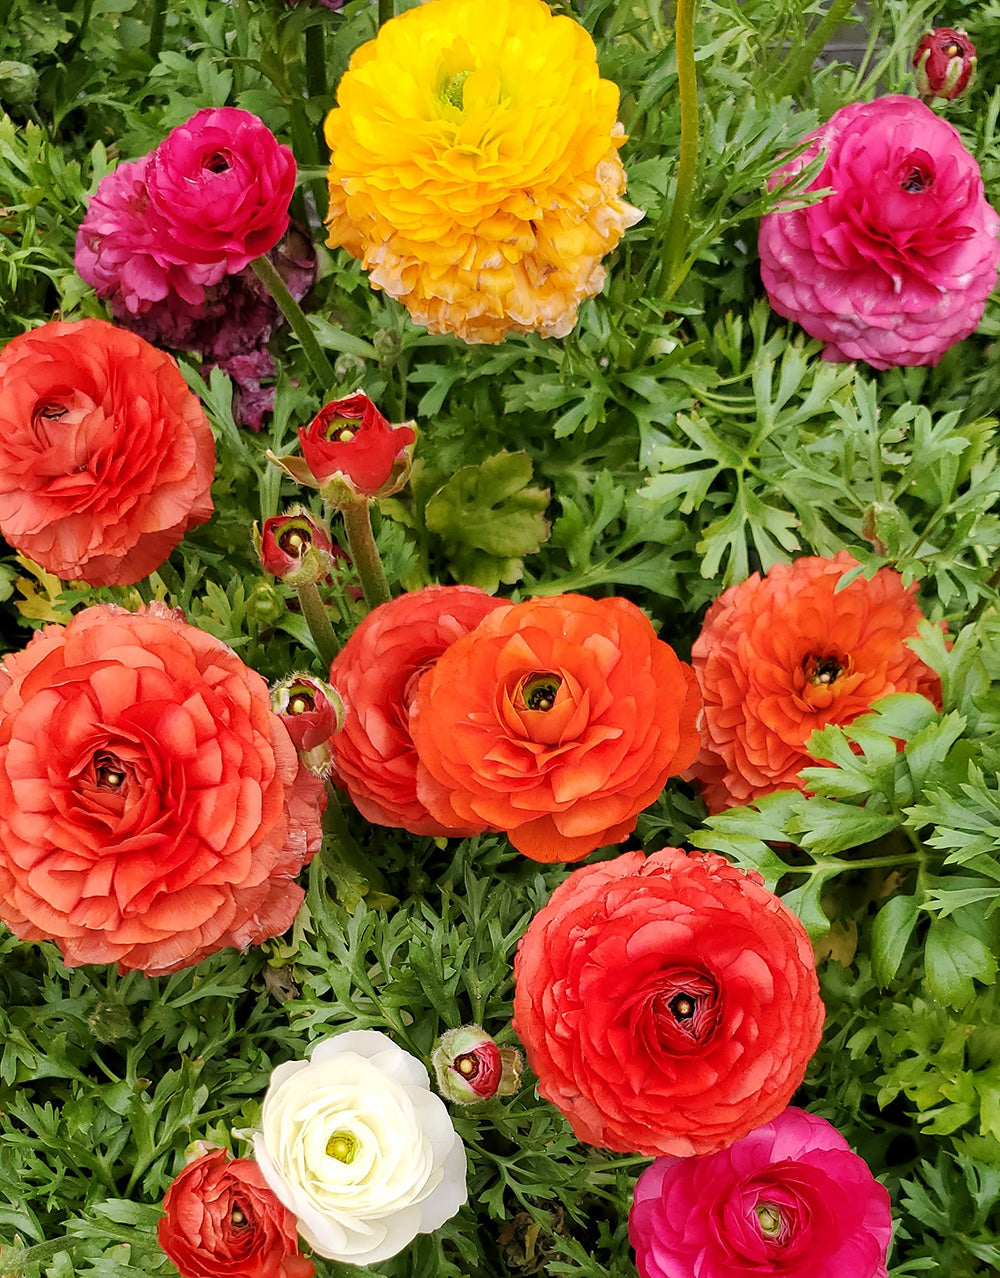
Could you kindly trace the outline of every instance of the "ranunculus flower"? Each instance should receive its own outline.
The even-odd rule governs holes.
[[[331,150],[328,242],[360,258],[371,282],[402,302],[418,324],[474,342],[496,342],[512,331],[563,337],[572,329],[580,302],[600,292],[606,275],[600,261],[643,214],[622,200],[626,178],[617,152],[626,139],[617,119],[619,89],[600,77],[593,40],[584,28],[567,16],[557,16],[540,0],[434,0],[384,23],[376,38],[357,49],[337,89],[338,106],[328,115],[324,131]]]
[[[328,529],[306,510],[300,506],[265,520],[260,533],[254,524],[253,535],[263,571],[293,586],[315,583],[329,575],[333,567],[334,548]]]
[[[779,1278],[885,1278],[891,1227],[889,1194],[835,1128],[823,1119],[790,1107],[731,1147],[699,1158],[660,1158],[639,1177],[628,1223],[640,1278],[735,1278],[744,1275]]]
[[[472,586],[431,586],[403,595],[374,609],[356,628],[331,666],[330,681],[344,701],[346,712],[342,730],[331,740],[337,780],[366,819],[376,824],[405,829],[411,833],[437,836],[481,833],[485,823],[448,824],[431,815],[417,796],[417,756],[410,733],[409,711],[419,678],[454,641],[473,630],[485,616],[503,603]]]
[[[914,597],[915,586],[906,587],[893,569],[881,568],[870,581],[862,576],[838,591],[839,580],[858,564],[846,550],[831,559],[807,557],[772,567],[763,579],[758,573],[723,593],[709,609],[691,654],[704,699],[702,726],[703,749],[689,772],[699,781],[710,812],[745,803],[778,789],[804,789],[799,770],[815,763],[806,746],[812,732],[829,724],[848,724],[881,697],[894,693],[920,693],[939,703],[940,679],[915,654],[906,641],[917,634],[923,614]]]
[[[420,1062],[379,1032],[349,1031],[321,1041],[307,1061],[288,1062],[275,1068],[263,1105],[260,1133],[254,1139],[255,1156],[267,1181],[284,1204],[296,1215],[300,1234],[319,1255],[357,1265],[373,1264],[395,1255],[419,1233],[433,1232],[467,1201],[465,1151],[441,1099],[430,1091],[427,1072]]]
[[[222,642],[184,622],[181,615],[155,603],[135,614],[107,604],[76,613],[66,627],[46,626],[22,652],[7,656],[0,671],[0,916],[23,940],[55,940],[68,965],[117,962],[120,970],[140,969],[153,976],[190,965],[226,946],[244,949],[288,928],[305,894],[293,879],[319,848],[322,786],[303,766],[282,722],[271,710],[267,684]]]
[[[917,90],[923,100],[928,101],[936,97],[951,101],[963,94],[973,84],[977,62],[976,49],[965,32],[949,28],[936,28],[924,34],[917,46],[912,59]]]
[[[964,147],[958,132],[921,102],[908,96],[895,95],[842,107],[813,135],[807,151],[777,170],[772,185],[796,173],[823,150],[826,162],[807,190],[833,189],[807,208],[779,208],[762,218],[759,240],[762,278],[773,308],[825,343],[824,358],[836,361],[863,360],[879,370],[898,365],[936,364],[947,349],[975,331],[998,275],[1000,218],[985,198],[978,165]]]
[[[171,1184],[164,1198],[164,1215],[158,1223],[158,1242],[183,1278],[313,1278],[314,1264],[300,1253],[294,1217],[273,1193],[256,1163],[249,1159],[230,1159],[222,1148],[214,1149],[189,1164]]]
[[[233,107],[199,109],[185,124],[175,127],[152,153],[145,175],[149,209],[156,228],[157,250],[162,258],[184,264],[204,264],[216,267],[214,284],[226,273],[236,273],[277,244],[289,226],[289,206],[296,179],[295,160],[289,148],[278,142],[268,127],[255,114]]]
[[[126,585],[142,579],[164,562],[188,530],[207,521],[213,510],[210,493],[215,461],[214,441],[205,413],[172,359],[137,336],[101,320],[87,319],[74,322],[54,321],[14,338],[0,354],[0,532],[19,550],[59,578],[85,581],[91,585]]]
[[[518,850],[539,861],[578,860],[600,846],[621,841],[634,829],[638,813],[658,796],[669,777],[685,770],[700,748],[696,723],[701,700],[693,673],[657,635],[640,609],[622,598],[591,599],[569,594],[498,607],[467,637],[457,640],[421,679],[411,706],[410,728],[419,758],[418,797],[436,819],[447,825],[504,831]]]
[[[433,1050],[431,1059],[439,1091],[450,1101],[461,1104],[472,1104],[498,1096],[509,1096],[518,1092],[523,1065],[521,1054],[516,1048],[498,1046],[494,1039],[479,1025],[467,1025],[446,1031],[439,1038]]]
[[[686,1157],[722,1149],[778,1115],[795,1091],[820,1040],[824,1016],[811,946],[801,922],[769,891],[758,873],[739,870],[718,856],[666,848],[647,858],[637,851],[574,871],[531,922],[519,945],[515,966],[514,1028],[539,1079],[539,1092],[562,1111],[581,1140],[617,1151]]]
[[[272,707],[281,719],[297,749],[308,752],[327,742],[329,738],[340,730],[344,715],[344,707],[340,697],[330,685],[312,675],[304,674],[293,674],[280,681],[271,691]]]

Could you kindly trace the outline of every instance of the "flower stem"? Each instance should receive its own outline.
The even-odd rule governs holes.
[[[344,877],[343,872],[346,867],[349,877],[363,879],[366,887],[387,896],[391,895],[388,883],[381,871],[376,868],[358,845],[350,831],[341,803],[339,792],[331,781],[326,781],[327,801],[323,822],[325,836],[321,855],[324,868],[336,884]],[[354,885],[343,884],[348,894]],[[357,894],[358,899],[366,893],[362,891]]]
[[[394,0],[378,0],[378,24],[379,28],[394,16]]]
[[[310,364],[322,387],[321,398],[325,398],[326,392],[337,382],[334,370],[311,328],[303,311],[291,294],[276,267],[265,254],[250,263],[253,271],[269,292],[299,341]]]
[[[315,24],[307,28],[305,34],[305,63],[307,92],[310,99],[322,97],[327,93],[327,83],[324,32],[322,25]]]
[[[685,273],[680,268],[687,243],[687,215],[698,165],[699,135],[697,80],[694,52],[694,22],[695,0],[678,0],[675,25],[675,45],[677,62],[681,131],[679,158],[673,203],[664,239],[663,262],[667,286],[663,300],[668,300],[680,285]]]
[[[358,572],[366,602],[371,609],[390,600],[391,595],[374,538],[370,515],[370,502],[365,498],[341,507],[350,556]]]
[[[328,668],[339,651],[339,645],[333,630],[328,613],[315,583],[306,583],[296,587],[302,613],[324,665]]]
[[[784,65],[780,78],[772,90],[774,98],[779,99],[793,93],[809,71],[816,57],[821,51],[832,33],[846,17],[853,7],[854,0],[832,0],[831,6],[796,53],[791,53]]]

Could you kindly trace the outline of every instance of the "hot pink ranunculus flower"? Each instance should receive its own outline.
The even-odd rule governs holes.
[[[791,1107],[741,1140],[719,1152],[694,1158],[660,1158],[638,1178],[628,1228],[641,1278],[740,1278],[744,1275],[779,1278],[884,1278],[891,1227],[889,1195],[836,1129],[823,1119]]]
[[[772,185],[798,172],[823,150],[827,159],[808,190],[832,189],[830,194],[806,208],[779,208],[762,219],[759,240],[762,279],[773,308],[825,342],[824,358],[833,361],[863,360],[875,368],[936,364],[946,350],[975,331],[998,275],[1000,218],[985,198],[978,163],[966,150],[956,129],[915,98],[894,95],[842,108],[808,139],[813,145],[774,174]]]

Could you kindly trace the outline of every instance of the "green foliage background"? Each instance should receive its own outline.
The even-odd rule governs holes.
[[[603,73],[621,86],[630,200],[647,211],[609,262],[609,282],[563,342],[518,335],[493,348],[428,335],[366,281],[355,261],[320,248],[320,279],[305,305],[340,382],[320,387],[287,332],[272,343],[281,368],[273,425],[258,437],[236,428],[229,379],[182,361],[217,430],[216,516],[138,589],[72,591],[7,554],[0,563],[0,621],[6,651],[23,647],[33,627],[97,600],[170,599],[269,678],[320,664],[302,618],[252,557],[248,526],[303,496],[267,462],[326,399],[361,387],[395,420],[417,418],[419,463],[409,490],[382,504],[377,535],[391,580],[404,588],[457,579],[515,596],[573,591],[627,595],[650,612],[663,637],[686,656],[706,606],[725,586],[795,555],[851,549],[867,574],[888,563],[917,584],[928,622],[918,650],[943,675],[943,710],[916,696],[892,697],[849,728],[817,734],[811,798],[783,794],[709,820],[693,790],[676,780],[639,822],[638,843],[713,848],[762,871],[814,935],[829,1022],[798,1101],[833,1121],[889,1187],[898,1224],[891,1274],[987,1275],[1000,1269],[1000,857],[1000,618],[997,593],[1000,481],[994,412],[1000,400],[1000,309],[991,298],[978,334],[949,351],[938,367],[888,370],[822,363],[819,345],[769,312],[756,269],[756,224],[771,202],[764,184],[778,157],[839,106],[883,92],[910,92],[908,57],[937,2],[869,4],[864,63],[807,68],[826,9],[812,0],[700,0],[696,31],[701,137],[698,177],[677,271],[662,265],[680,134],[672,7],[647,0],[554,3],[594,32]],[[510,1043],[511,961],[518,937],[566,869],[532,865],[494,837],[448,844],[369,827],[351,813],[352,833],[398,902],[389,907],[357,868],[311,866],[306,905],[291,934],[245,956],[228,952],[168,979],[62,967],[54,947],[0,941],[0,1274],[118,1278],[174,1272],[154,1241],[160,1200],[192,1139],[214,1140],[244,1154],[271,1068],[340,1027],[384,1029],[425,1060],[438,1031],[474,1019]],[[293,212],[321,243],[325,154],[317,135],[352,49],[375,33],[374,5],[354,0],[341,12],[271,0],[0,0],[0,64],[21,63],[38,76],[0,72],[0,342],[51,318],[105,314],[73,269],[73,240],[89,194],[117,162],[146,153],[199,106],[234,104],[255,112],[295,151],[301,174]],[[528,1081],[518,1097],[455,1114],[470,1155],[470,1203],[452,1222],[370,1273],[414,1278],[633,1275],[625,1222],[639,1160],[583,1148]],[[982,53],[977,89],[946,111],[981,164],[988,198],[1000,205],[1000,5],[956,2],[944,19],[966,27]],[[343,638],[361,614],[342,587],[330,601]],[[318,1261],[321,1277],[348,1270]]]

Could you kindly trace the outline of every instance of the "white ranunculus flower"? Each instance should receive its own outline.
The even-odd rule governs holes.
[[[385,1035],[374,1031],[347,1031],[320,1042],[309,1061],[290,1062],[275,1068],[263,1103],[262,1130],[254,1138],[255,1156],[264,1176],[280,1200],[296,1215],[301,1236],[321,1256],[363,1266],[393,1257],[419,1233],[431,1232],[450,1218],[467,1199],[465,1149],[440,1098],[430,1091],[426,1068]]]

